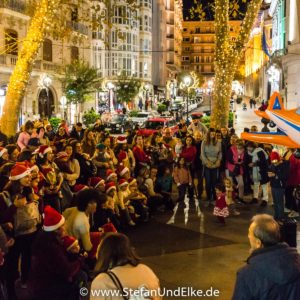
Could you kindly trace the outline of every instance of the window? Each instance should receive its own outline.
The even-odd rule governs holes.
[[[73,8],[71,12],[71,21],[74,22],[78,22],[78,8]]]
[[[195,58],[195,62],[198,63],[199,63],[199,56],[196,56]]]
[[[190,38],[188,37],[186,37],[184,38],[183,39],[184,42],[189,42],[190,40]]]
[[[7,54],[18,55],[18,34],[16,31],[12,30],[6,30],[5,33],[5,53]]]
[[[52,62],[52,41],[48,39],[45,39],[43,43],[43,60],[47,61]]]
[[[183,32],[187,32],[189,30],[187,28],[183,28]]]
[[[71,49],[71,62],[73,62],[77,60],[79,60],[79,48],[74,46],[72,46]]]
[[[189,61],[189,57],[187,56],[183,56],[182,59],[184,61]]]
[[[200,32],[200,28],[196,28],[195,31],[196,34],[199,34]]]

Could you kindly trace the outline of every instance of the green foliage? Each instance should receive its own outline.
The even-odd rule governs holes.
[[[92,109],[89,111],[84,113],[82,117],[83,123],[86,127],[88,127],[93,124],[97,121],[97,119],[101,118],[101,117],[98,113],[94,112],[96,111]]]
[[[234,124],[233,122],[234,120],[234,114],[233,112],[229,112],[228,127],[228,128],[232,128]],[[207,128],[210,128],[210,122],[211,116],[203,116],[202,121],[203,124],[207,126]]]
[[[140,89],[141,85],[141,80],[131,77],[127,76],[125,72],[123,72],[118,76],[116,84],[117,97],[117,101],[120,103],[130,103],[137,95]]]
[[[161,114],[163,112],[167,110],[167,106],[164,104],[159,104],[157,108],[157,112]]]
[[[56,117],[52,117],[54,118],[50,118],[49,121],[54,131],[55,131],[57,130],[59,125],[61,121],[61,119]]]
[[[68,103],[74,103],[72,104],[82,103],[88,100],[91,93],[95,92],[100,86],[101,79],[98,77],[97,70],[94,68],[89,67],[88,63],[81,61],[77,61],[73,63],[65,66],[64,78],[62,80],[63,91],[66,96]]]
[[[136,117],[138,115],[139,111],[137,110],[133,110],[129,112],[129,116],[132,117]]]

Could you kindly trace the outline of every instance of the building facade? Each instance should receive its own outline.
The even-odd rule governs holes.
[[[153,79],[153,83],[155,87],[155,92],[157,96],[169,99],[176,97],[177,84],[177,76],[181,71],[182,39],[182,25],[183,21],[182,6],[182,0],[154,0],[153,19],[153,65],[152,69]]]
[[[78,22],[78,18],[77,11],[70,11],[69,16],[66,16],[66,27],[72,31],[71,36],[82,37],[81,42],[72,42],[55,40],[50,37],[45,38],[33,67],[30,80],[22,102],[21,111],[20,122],[24,122],[27,119],[45,117],[49,118],[54,115],[62,117],[68,115],[71,119],[72,108],[66,106],[66,102],[63,96],[62,87],[60,79],[64,65],[68,64],[75,60],[82,59],[86,61],[90,60],[89,39],[89,34],[88,27]],[[25,1],[12,1],[0,1],[0,14],[1,18],[0,29],[0,45],[1,49],[0,60],[0,116],[1,116],[5,99],[6,91],[10,76],[16,64],[18,52],[22,45],[22,41],[26,36],[29,25],[30,18],[26,13]]]
[[[92,65],[99,70],[99,76],[103,78],[103,91],[97,94],[98,106],[108,101],[108,98],[113,98],[114,105],[116,104],[117,94],[115,88],[108,90],[107,86],[109,83],[113,87],[117,80],[118,76],[122,73],[128,76],[141,79],[143,83],[140,93],[136,100],[139,98],[144,101],[151,100],[146,98],[152,96],[152,0],[139,0],[137,8],[129,7],[124,0],[116,0],[110,2],[110,7],[104,7],[103,2],[101,11],[105,12],[110,9],[109,22],[109,26],[105,25],[100,30],[92,32],[92,53],[91,55]]]
[[[204,76],[205,81],[209,81],[210,78],[214,77],[215,39],[215,28],[214,21],[183,21],[183,31],[182,54],[182,67],[183,71],[194,71]],[[233,42],[238,35],[241,22],[239,21],[230,21],[230,35]]]
[[[245,95],[252,98],[257,98],[267,100],[270,96],[271,91],[272,87],[272,84],[268,75],[269,69],[269,57],[272,53],[272,20],[269,15],[267,7],[266,7],[260,11],[254,26],[251,33],[250,38],[245,51]]]

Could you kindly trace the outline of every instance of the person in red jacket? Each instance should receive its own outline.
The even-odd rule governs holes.
[[[144,141],[142,136],[138,135],[137,134],[135,141],[135,145],[133,148],[133,152],[136,162],[136,167],[135,174],[138,174],[138,171],[143,167],[150,164],[150,159],[148,155],[144,152]]]
[[[290,157],[289,161],[290,163],[290,167],[289,178],[287,184],[287,186],[285,192],[286,204],[285,204],[287,209],[290,210],[289,217],[296,217],[300,216],[298,211],[299,209],[294,196],[294,191],[297,186],[300,185],[300,149],[297,149]]]

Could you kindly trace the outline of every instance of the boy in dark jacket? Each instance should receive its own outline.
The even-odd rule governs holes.
[[[270,179],[270,183],[272,195],[274,206],[274,216],[275,220],[284,220],[284,197],[286,184],[289,176],[289,161],[282,161],[280,156],[278,152],[273,151],[270,155],[271,166],[270,164],[268,175]]]

